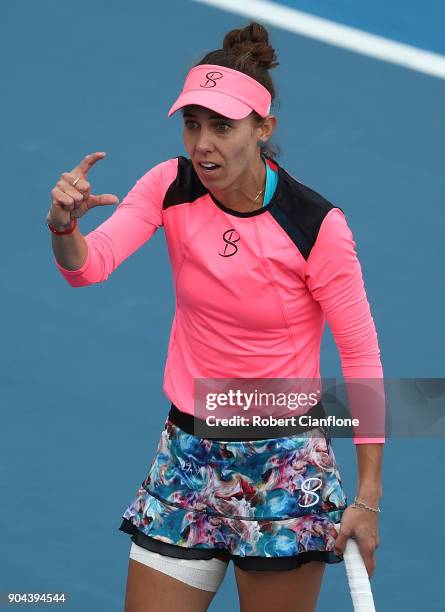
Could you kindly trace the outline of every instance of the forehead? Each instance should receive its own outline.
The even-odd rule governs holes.
[[[210,119],[224,119],[232,121],[236,121],[207,108],[199,105],[187,105],[181,109],[183,117],[187,116],[194,117],[198,117]]]

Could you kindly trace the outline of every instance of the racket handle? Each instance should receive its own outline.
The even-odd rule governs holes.
[[[354,612],[375,612],[375,607],[370,583],[367,571],[358,547],[354,539],[348,538],[343,555]],[[336,523],[335,527],[338,533],[340,529],[340,523]]]

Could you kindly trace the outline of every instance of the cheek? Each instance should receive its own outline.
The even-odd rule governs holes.
[[[238,140],[240,141],[233,142],[230,148],[230,154],[233,159],[241,160],[241,159],[245,158],[249,151],[249,143],[244,140]]]
[[[234,144],[234,149],[235,155],[246,158],[251,156],[252,152],[255,148],[255,141],[252,137],[250,133],[248,134],[243,134]]]
[[[183,133],[183,142],[186,148],[189,149],[190,147],[190,138],[187,132],[185,130]]]
[[[252,153],[250,143],[246,143],[245,141],[239,144],[236,148],[233,149],[231,156],[231,161],[239,174],[241,174],[250,166],[251,162]]]

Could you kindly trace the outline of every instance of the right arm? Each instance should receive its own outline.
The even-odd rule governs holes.
[[[84,237],[77,227],[72,234],[60,235],[52,234],[52,243],[55,263],[61,274],[71,286],[77,287],[105,281],[121,262],[133,253],[152,236],[158,227],[162,226],[162,203],[166,189],[174,178],[176,172],[174,160],[168,160],[157,165],[140,178],[111,216],[94,230]]]

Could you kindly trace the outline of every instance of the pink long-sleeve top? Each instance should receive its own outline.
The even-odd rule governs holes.
[[[320,378],[320,347],[325,321],[329,324],[339,351],[344,378],[383,379],[377,335],[366,294],[352,233],[342,210],[290,175],[274,160],[266,160],[270,168],[277,172],[277,184],[270,202],[258,210],[244,214],[225,207],[201,182],[190,159],[179,156],[157,164],[141,177],[107,220],[85,236],[88,248],[87,258],[81,268],[67,271],[53,258],[61,274],[72,287],[79,287],[105,281],[118,266],[148,240],[159,227],[164,227],[174,280],[176,306],[165,367],[163,391],[181,411],[194,414],[194,378]],[[384,443],[385,437],[356,437],[354,443]]]

